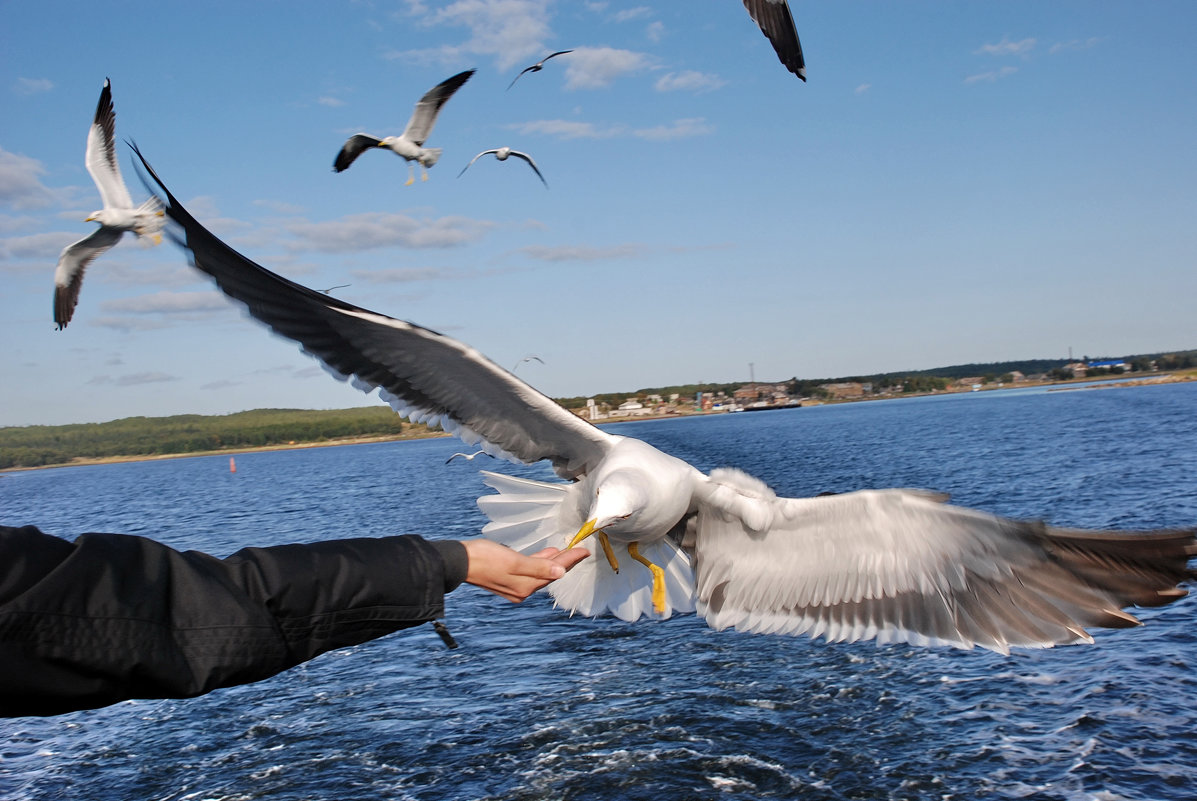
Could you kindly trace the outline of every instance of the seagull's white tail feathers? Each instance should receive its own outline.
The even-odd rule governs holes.
[[[161,242],[161,232],[165,225],[166,220],[160,199],[155,196],[151,196],[134,211],[134,223],[132,229],[138,237],[147,237],[156,244]]]
[[[424,167],[429,168],[436,164],[443,152],[443,148],[423,148],[420,153],[419,161]]]
[[[548,586],[556,605],[572,613],[595,617],[609,613],[631,622],[641,617],[668,619],[672,613],[692,612],[695,608],[694,579],[689,557],[669,539],[640,545],[640,554],[665,571],[666,609],[663,615],[655,614],[652,605],[652,577],[648,568],[633,560],[623,544],[611,542],[620,567],[618,574],[612,570],[596,537],[585,543],[592,556],[578,564],[562,578]],[[482,530],[483,535],[523,553],[534,553],[546,547],[564,548],[585,522],[578,504],[577,484],[543,482],[482,471],[484,483],[499,493],[480,497],[476,503],[490,521]]]
[[[564,548],[572,534],[581,527],[582,522],[574,504],[565,502],[570,498],[572,484],[552,483],[520,478],[481,470],[484,484],[498,491],[498,495],[485,495],[478,498],[477,505],[490,520],[482,530],[484,536],[524,553],[533,553],[549,546]]]
[[[668,619],[672,614],[694,612],[695,598],[693,572],[688,557],[672,541],[662,540],[652,543],[642,543],[639,548],[641,555],[664,570],[666,593],[665,611],[660,615],[654,611],[652,601],[652,576],[649,569],[632,558],[624,545],[612,541],[612,547],[619,564],[618,574],[611,569],[598,543],[587,544],[593,555],[576,566],[562,578],[550,585],[549,590],[558,606],[576,614],[594,617],[609,613],[631,623],[642,616],[651,619]]]

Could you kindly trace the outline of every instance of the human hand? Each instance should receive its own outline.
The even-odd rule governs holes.
[[[577,547],[564,551],[551,547],[528,556],[493,541],[479,538],[462,542],[467,551],[468,563],[466,582],[483,588],[515,603],[521,602],[534,592],[559,578],[580,561],[590,555],[586,549]]]

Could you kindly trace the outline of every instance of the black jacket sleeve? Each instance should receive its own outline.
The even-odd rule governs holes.
[[[366,641],[443,615],[444,595],[466,578],[466,549],[458,542],[431,542],[415,536],[335,540],[308,544],[244,549],[222,560],[196,551],[180,552],[143,537],[114,534],[83,534],[73,543],[43,533],[34,527],[0,528],[0,716],[47,715],[102,706],[130,698],[192,697],[217,688],[262,680],[326,651]]]

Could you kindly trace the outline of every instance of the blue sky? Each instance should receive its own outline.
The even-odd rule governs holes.
[[[218,414],[263,407],[337,408],[379,402],[333,380],[293,344],[272,336],[218,294],[171,243],[149,248],[129,237],[90,267],[73,323],[59,333],[51,322],[52,274],[61,248],[94,229],[83,220],[100,202],[82,161],[87,131],[104,78],[112,79],[118,137],[135,139],[172,191],[213,231],[251,258],[287,276],[357,304],[454,335],[508,368],[534,353],[516,372],[550,396],[572,396],[708,380],[778,380],[918,369],[972,361],[1136,353],[1197,347],[1197,48],[1197,4],[1190,2],[791,2],[805,51],[809,84],[787,74],[739,2],[558,2],[544,1],[112,3],[0,2],[0,335],[1,425],[55,424],[186,413]],[[340,145],[352,133],[398,134],[423,91],[471,66],[479,71],[447,104],[427,144],[445,149],[429,180],[406,188],[407,166],[390,152],[368,152],[342,175],[330,169]],[[550,184],[547,191],[523,163],[485,158],[457,177],[476,152],[501,145],[531,152]],[[518,71],[556,49],[574,51],[506,88]],[[146,195],[122,146],[122,169],[136,201]]]

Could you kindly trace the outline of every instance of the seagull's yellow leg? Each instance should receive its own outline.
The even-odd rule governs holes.
[[[664,572],[662,568],[652,563],[640,554],[638,548],[638,543],[633,542],[628,544],[628,552],[632,558],[649,568],[653,576],[652,585],[652,599],[654,610],[659,614],[665,614],[665,591]]]
[[[619,573],[618,563],[615,557],[608,538],[604,531],[600,530],[597,533],[600,544],[608,561],[614,572]],[[586,523],[572,539],[565,550],[572,548],[590,536],[595,533],[595,526],[596,520],[591,520]]]
[[[414,182],[414,171],[413,167],[409,164],[409,177],[404,185],[407,186],[411,186]]]
[[[604,531],[600,530],[597,534],[600,543],[603,549],[605,555],[613,571],[618,574],[619,572],[619,566],[607,536]]]

